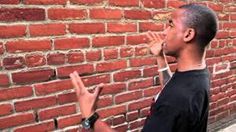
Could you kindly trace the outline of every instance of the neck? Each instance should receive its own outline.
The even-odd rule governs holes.
[[[180,55],[177,59],[177,67],[178,71],[183,71],[198,70],[206,68],[205,57],[205,50],[203,54],[204,55],[198,55],[200,54],[193,51],[191,53],[191,49],[190,52],[182,52],[182,56],[180,53]]]

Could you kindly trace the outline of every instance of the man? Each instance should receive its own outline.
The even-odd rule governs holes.
[[[169,21],[167,29],[164,32],[164,40],[162,40],[160,36],[155,33],[148,33],[148,36],[151,41],[150,45],[150,49],[153,54],[157,56],[157,60],[158,64],[160,81],[163,89],[155,101],[151,108],[151,114],[147,118],[142,131],[145,132],[207,132],[207,126],[209,103],[209,93],[210,81],[208,71],[205,62],[205,52],[206,47],[216,34],[217,30],[217,18],[213,11],[204,6],[195,4],[189,4],[182,6],[173,12]],[[76,89],[76,91],[80,107],[81,113],[85,121],[82,123],[84,127],[92,128],[98,132],[107,132],[114,131],[110,127],[100,120],[95,112],[94,106],[95,106],[97,98],[101,90],[100,86],[96,89],[94,93],[88,93],[76,71],[70,75],[73,84]],[[165,55],[167,55],[175,57],[177,61],[177,69],[176,71],[172,76],[166,60]]]

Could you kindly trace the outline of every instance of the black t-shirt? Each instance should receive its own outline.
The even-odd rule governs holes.
[[[176,71],[169,82],[166,85],[160,94],[156,102],[152,104],[151,110],[151,114],[147,118],[144,125],[142,132],[206,132],[207,130],[208,113],[209,105],[209,93],[210,83],[209,74],[207,68],[202,70],[196,70],[181,72]]]

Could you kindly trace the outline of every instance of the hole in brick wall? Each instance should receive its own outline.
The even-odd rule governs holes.
[[[54,118],[54,122],[56,130],[58,127],[58,122],[56,118]]]
[[[35,121],[38,122],[39,122],[39,117],[37,112],[35,112]]]

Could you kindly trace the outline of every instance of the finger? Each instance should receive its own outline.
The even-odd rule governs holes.
[[[94,94],[96,97],[97,99],[100,94],[103,88],[104,84],[99,84],[96,89],[95,88]]]
[[[153,38],[155,41],[159,41],[157,35],[155,34],[158,34],[153,32],[152,34]]]
[[[81,93],[83,93],[87,91],[84,85],[84,83],[83,83],[81,78],[75,70],[73,73],[79,86],[81,90]]]
[[[80,93],[80,89],[77,83],[75,75],[72,73],[71,72],[70,76],[72,83],[76,91],[76,94],[79,95]]]
[[[154,40],[152,36],[150,31],[148,31],[147,36],[150,41],[153,41]]]

